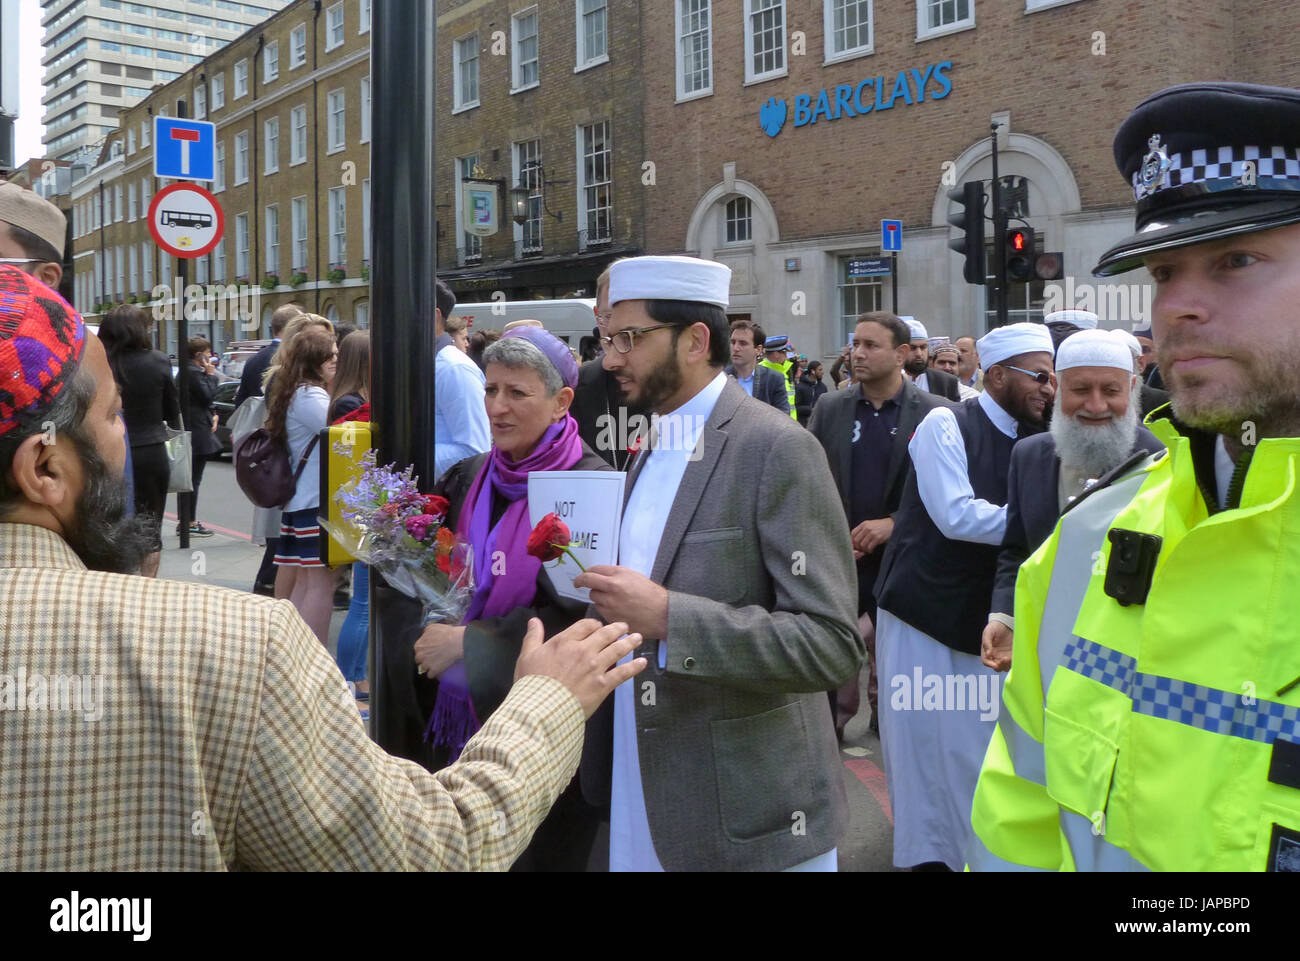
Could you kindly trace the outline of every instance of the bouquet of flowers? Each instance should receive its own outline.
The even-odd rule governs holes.
[[[375,450],[369,450],[361,461],[362,472],[355,481],[344,485],[334,496],[340,505],[341,525],[320,521],[327,532],[357,558],[379,571],[393,588],[423,604],[423,625],[436,621],[457,623],[463,618],[474,592],[471,547],[458,539],[444,524],[448,503],[444,497],[419,493],[412,466],[398,474],[395,465],[377,466]]]

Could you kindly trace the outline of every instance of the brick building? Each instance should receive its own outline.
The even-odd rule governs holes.
[[[1280,2],[1134,3],[1111,0],[671,0],[672,15],[643,19],[646,157],[657,164],[657,186],[646,188],[646,249],[709,256],[733,267],[732,313],[752,313],[772,333],[787,333],[809,356],[834,356],[861,310],[891,306],[889,277],[860,276],[860,262],[880,254],[880,220],[901,219],[906,240],[900,257],[898,310],[926,322],[932,334],[982,333],[988,325],[986,288],[964,284],[961,258],[946,247],[958,231],[947,224],[950,186],[991,177],[990,122],[999,118],[999,174],[1025,178],[1031,223],[1041,250],[1063,251],[1068,290],[1097,283],[1089,272],[1101,252],[1132,229],[1132,197],[1115,170],[1110,147],[1119,122],[1146,95],[1173,83],[1222,78],[1300,87],[1300,7]],[[1134,285],[1131,298],[1096,296],[1105,326],[1129,326],[1149,289],[1138,271],[1114,279],[1117,285]],[[1042,283],[1013,286],[1011,320],[1039,317],[1047,291]]]
[[[256,318],[240,323],[230,302],[208,302],[204,316],[189,321],[190,333],[207,335],[218,349],[229,341],[266,336],[273,308],[290,301],[330,318],[369,327],[370,0],[339,0],[317,6],[308,0],[298,0],[121,114],[121,127],[106,140],[95,169],[72,187],[76,306],[93,318],[103,306],[126,302],[150,303],[155,285],[172,284],[176,261],[160,254],[151,237],[146,217],[151,198],[167,183],[152,177],[152,122],[155,114],[176,116],[182,100],[189,116],[217,124],[216,180],[208,186],[221,203],[225,218],[224,238],[209,255],[190,261],[190,284],[248,285],[238,300],[244,310],[254,305]],[[175,322],[158,331],[159,347],[175,354]]]
[[[437,116],[439,273],[463,301],[483,301],[499,290],[510,300],[594,295],[594,280],[613,257],[638,253],[644,246],[645,211],[641,49],[643,4],[636,0],[553,0],[530,4],[514,0],[441,0],[438,4]],[[462,186],[467,177],[496,182],[501,219],[497,234],[481,238],[467,232]],[[515,186],[527,189],[523,224],[515,223],[510,192]]]

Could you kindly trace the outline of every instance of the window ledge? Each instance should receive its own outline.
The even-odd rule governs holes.
[[[290,168],[303,165],[307,162],[306,158],[295,160],[290,161]]]
[[[788,75],[788,67],[779,71],[744,81],[742,87],[747,87],[787,77]]]
[[[823,66],[828,66],[853,60],[872,55],[874,54],[874,45],[866,47],[844,52],[827,57],[823,62]]]
[[[1026,8],[1023,14],[1028,15],[1037,12],[1067,5],[1079,2],[1079,0],[1026,0]]]
[[[346,149],[346,144],[342,144],[327,149],[326,155],[333,155],[342,152]]]
[[[575,66],[573,73],[576,74],[595,67],[605,64],[609,62],[609,57],[607,53],[599,57],[582,64]],[[1073,3],[1073,0],[1068,1]]]
[[[540,86],[540,80],[525,86],[516,88],[512,88],[509,92],[511,96],[534,89]]]
[[[472,101],[474,102],[467,103],[453,109],[452,115],[454,115],[478,108],[481,105],[479,100]]]
[[[713,96],[714,92],[713,88],[710,84],[709,88],[683,95],[677,96],[675,102],[679,104]]]
[[[935,39],[974,29],[976,25],[973,20],[967,23],[963,23],[940,28],[921,34],[919,32],[914,42],[920,43],[928,40]]]
[[[277,167],[273,169],[269,169],[264,171],[263,176],[270,176],[279,173],[279,168]]]
[[[291,72],[307,65],[305,59],[302,63],[292,64],[290,65],[289,69]]]

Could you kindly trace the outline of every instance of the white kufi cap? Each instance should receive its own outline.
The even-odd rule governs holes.
[[[609,302],[611,306],[625,300],[676,300],[711,304],[725,309],[729,305],[730,268],[717,262],[682,256],[642,256],[616,261],[610,270]]]
[[[982,369],[986,371],[993,366],[1021,354],[1032,352],[1045,352],[1052,355],[1054,348],[1050,333],[1044,324],[1024,322],[995,328],[978,340],[976,345]]]
[[[908,326],[910,331],[912,340],[924,339],[928,341],[928,334],[923,324],[911,316],[903,316],[899,318]]]
[[[1044,319],[1044,323],[1068,322],[1081,329],[1097,329],[1100,317],[1094,312],[1077,309],[1063,309],[1047,314]]]
[[[1064,339],[1057,352],[1055,366],[1057,371],[1078,367],[1103,367],[1116,368],[1131,374],[1133,370],[1133,356],[1126,342],[1114,332],[1102,330],[1082,330]]]
[[[1133,334],[1126,330],[1117,329],[1111,331],[1112,335],[1119,337],[1128,347],[1135,359],[1140,358],[1143,353],[1143,349],[1141,344]]]

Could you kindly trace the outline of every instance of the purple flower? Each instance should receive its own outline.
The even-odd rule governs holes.
[[[430,528],[438,524],[438,518],[432,515],[423,514],[408,518],[405,522],[405,528],[408,534],[416,540],[423,542],[427,536]]]

